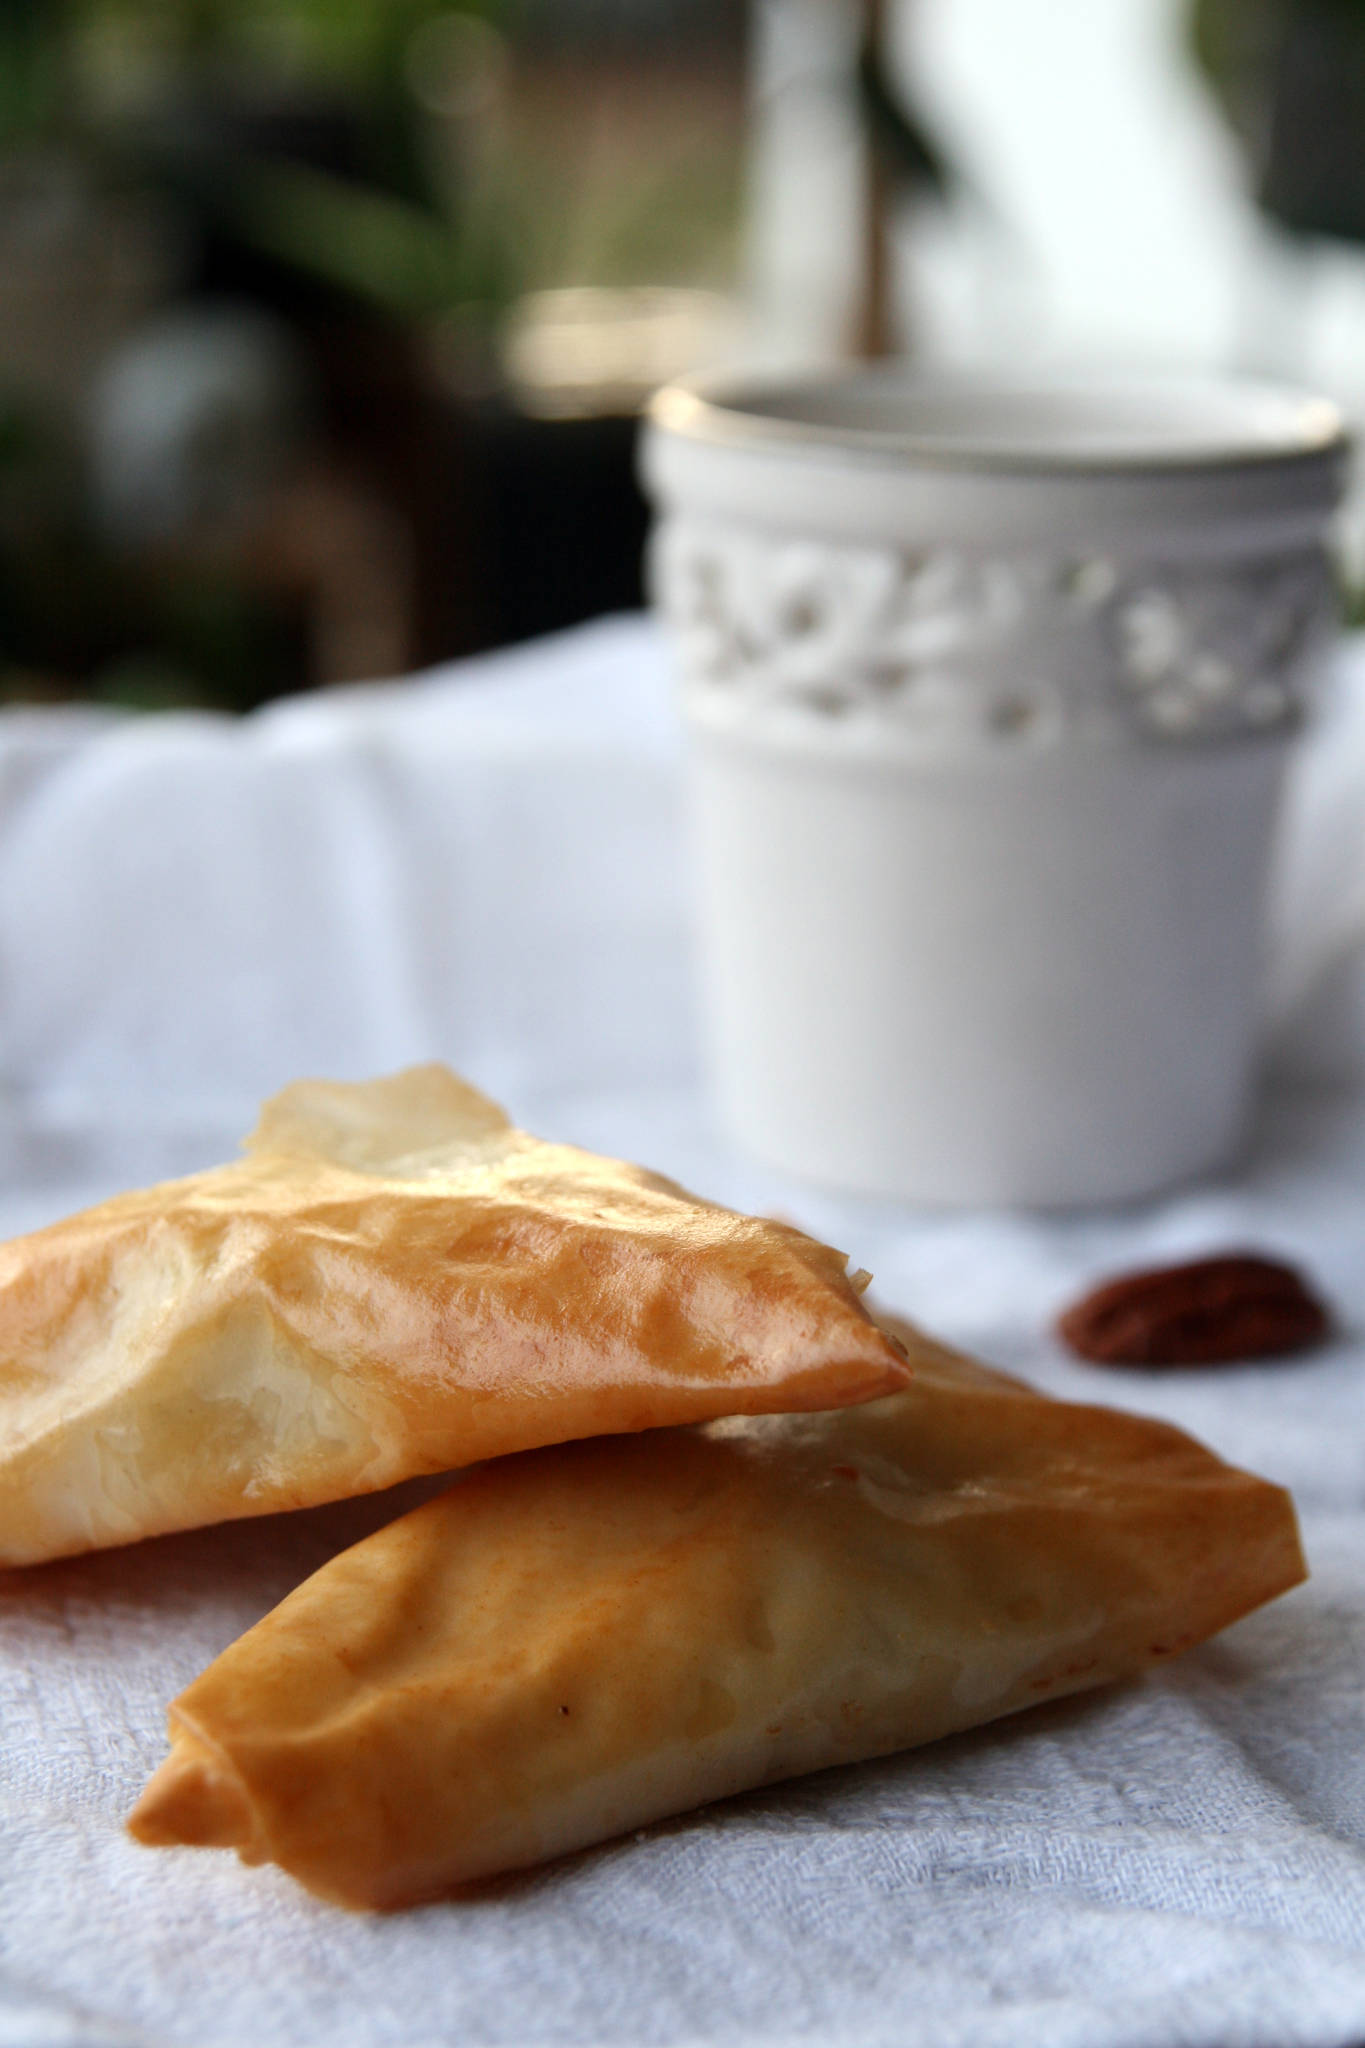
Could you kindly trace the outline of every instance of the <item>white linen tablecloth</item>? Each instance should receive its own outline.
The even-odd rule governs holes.
[[[1297,1493],[1313,1575],[1309,1584],[1148,1681],[1059,1704],[927,1750],[784,1785],[622,1841],[467,1903],[366,1920],[317,1904],[279,1873],[206,1852],[148,1852],[125,1838],[120,1821],[162,1752],[165,1702],[328,1552],[394,1511],[390,1498],[191,1534],[0,1580],[0,2048],[691,2048],[704,2043],[855,2048],[1353,2048],[1365,2038],[1365,652],[1347,653],[1323,729],[1298,770],[1278,882],[1271,998],[1280,1066],[1239,1169],[1159,1202],[1061,1217],[931,1213],[819,1195],[736,1155],[710,1127],[695,1069],[677,737],[660,648],[646,623],[625,620],[408,683],[280,705],[245,722],[34,713],[0,719],[0,1233],[22,1230],[117,1187],[227,1157],[262,1094],[303,1071],[355,1076],[438,1055],[461,1067],[535,1129],[641,1159],[724,1201],[789,1214],[874,1269],[879,1299],[1058,1393],[1161,1413]],[[1048,1332],[1058,1306],[1105,1271],[1235,1243],[1257,1243],[1303,1261],[1337,1305],[1344,1335],[1309,1360],[1215,1373],[1101,1374],[1067,1361]]]

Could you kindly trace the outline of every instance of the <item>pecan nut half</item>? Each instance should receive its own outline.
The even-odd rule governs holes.
[[[1302,1351],[1324,1340],[1331,1328],[1330,1314],[1296,1270],[1288,1264],[1246,1252],[1232,1252],[1176,1266],[1116,1276],[1083,1297],[1058,1318],[1057,1333],[1073,1352],[1094,1363],[1157,1366],[1227,1363]]]

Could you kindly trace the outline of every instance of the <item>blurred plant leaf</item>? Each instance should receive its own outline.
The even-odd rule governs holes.
[[[8,147],[40,137],[59,124],[64,109],[66,9],[51,0],[45,6],[36,0],[0,0],[0,146]]]
[[[908,108],[892,83],[876,41],[871,37],[865,38],[859,53],[857,73],[858,94],[869,135],[895,181],[909,190],[945,198],[955,180],[948,163],[913,111]]]
[[[1365,0],[1192,0],[1187,20],[1187,44],[1246,154],[1258,207],[1290,233],[1365,243]]]
[[[1192,0],[1187,18],[1186,43],[1199,69],[1231,115],[1239,84],[1244,84],[1248,73],[1263,74],[1274,45],[1274,0]]]
[[[295,162],[262,158],[236,173],[222,208],[237,231],[254,247],[400,316],[422,315],[482,296],[471,276],[468,256],[443,219],[421,206]]]

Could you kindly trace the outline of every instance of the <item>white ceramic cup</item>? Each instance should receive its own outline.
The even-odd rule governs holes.
[[[1305,678],[1335,613],[1325,533],[1340,492],[1346,445],[1340,417],[1326,402],[1249,384],[926,381],[877,370],[795,382],[672,385],[652,403],[642,464],[659,516],[652,557],[653,591],[677,643],[694,756],[706,1021],[722,1111],[735,1136],[779,1167],[832,1186],[937,1203],[1077,1203],[1133,1198],[1226,1161],[1243,1131],[1256,1048],[1264,883],[1286,751],[1303,714]]]

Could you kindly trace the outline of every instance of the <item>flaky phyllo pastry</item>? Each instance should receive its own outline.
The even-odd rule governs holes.
[[[731,1214],[648,1172],[516,1131],[494,1104],[434,1065],[366,1085],[299,1083],[267,1104],[241,1162],[115,1199],[0,1249],[0,1564],[23,1564],[214,1521],[327,1501],[537,1445],[741,1413],[825,1409],[883,1394],[906,1381],[903,1354],[863,1312],[840,1255],[787,1226]]]
[[[170,1708],[171,1751],[130,1820],[145,1843],[234,1846],[248,1863],[272,1859],[321,1896],[352,1907],[390,1907],[561,1854],[746,1787],[916,1744],[1130,1673],[1190,1646],[1303,1577],[1292,1507],[1285,1492],[1229,1467],[1169,1425],[1056,1401],[915,1339],[916,1379],[905,1393],[839,1414],[737,1421],[562,1446],[493,1463],[328,1563],[212,1665]]]

